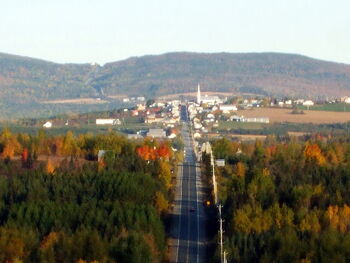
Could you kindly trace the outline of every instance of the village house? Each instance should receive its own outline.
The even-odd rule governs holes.
[[[96,125],[120,125],[121,123],[122,122],[118,119],[96,119]]]
[[[305,106],[313,106],[314,104],[315,103],[311,100],[307,100],[303,102],[302,105]]]
[[[145,123],[149,124],[162,122],[164,121],[164,117],[163,117],[159,115],[151,114],[152,115],[148,115],[145,119]]]
[[[165,138],[166,136],[166,132],[162,129],[157,128],[153,129],[150,129],[148,133],[147,132],[147,137],[158,138]]]
[[[52,122],[48,121],[44,124],[43,123],[43,127],[46,128],[51,128],[52,126]]]
[[[222,111],[224,112],[222,113],[228,113],[233,111],[237,111],[238,109],[236,105],[229,105],[222,104],[218,106],[220,107],[218,108]]]

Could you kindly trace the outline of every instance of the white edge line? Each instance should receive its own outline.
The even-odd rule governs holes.
[[[199,209],[200,209],[198,205],[199,204],[198,195],[197,179],[199,179],[197,171],[198,171],[197,167],[197,163],[195,161],[195,166],[196,182],[196,191],[197,207],[197,263],[199,262],[199,240],[200,242],[199,237]]]
[[[178,262],[179,249],[180,243],[181,224],[181,219],[182,203],[182,184],[183,168],[183,162],[180,167],[181,172],[180,175],[181,175],[179,179],[180,193],[180,197],[179,202],[180,200],[179,218],[179,230],[177,246],[176,259],[176,263]]]
[[[187,228],[187,234],[188,238],[187,245],[187,251],[186,262],[189,262],[190,246],[190,216],[191,218],[190,211],[191,207],[187,207],[187,217],[188,221]],[[188,179],[187,177],[188,183],[188,198],[187,203],[188,205],[191,201],[191,196],[190,191],[191,193],[191,186],[190,188],[191,183],[190,174],[190,167],[191,166],[187,165],[188,171]]]

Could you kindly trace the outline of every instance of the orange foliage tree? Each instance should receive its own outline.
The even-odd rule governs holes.
[[[41,243],[40,248],[44,250],[48,248],[58,241],[59,236],[57,232],[52,232],[50,233],[46,236],[44,238]]]
[[[323,155],[321,150],[317,144],[307,144],[304,150],[304,155],[306,158],[306,159],[315,161],[316,163],[320,165],[324,165],[326,161],[325,157]]]
[[[55,170],[55,167],[51,160],[52,159],[48,159],[46,166],[46,172],[50,174],[53,174]]]
[[[168,145],[164,143],[162,144],[156,149],[157,155],[160,158],[170,158],[171,156],[171,151]]]
[[[137,148],[136,149],[137,154],[144,160],[150,161],[151,160],[155,160],[159,158],[170,158],[171,156],[171,151],[168,145],[164,143],[165,144],[162,144],[158,147],[146,145],[141,146]]]

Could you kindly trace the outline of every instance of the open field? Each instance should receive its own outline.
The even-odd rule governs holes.
[[[105,100],[101,100],[94,98],[80,98],[76,99],[71,99],[53,100],[43,101],[40,103],[45,104],[100,104],[107,103],[109,102]]]
[[[282,122],[299,123],[311,123],[316,124],[329,123],[327,124],[334,123],[339,123],[350,122],[350,114],[346,112],[317,111],[309,110],[304,111],[305,114],[291,114],[292,109],[265,108],[255,108],[251,110],[241,110],[237,112],[238,115],[242,115],[246,117],[270,117],[270,123]]]
[[[243,129],[258,130],[270,124],[254,123],[241,122],[225,121],[219,121],[219,126],[220,130],[231,129]]]
[[[241,141],[250,141],[261,140],[265,140],[267,136],[268,135],[250,134],[234,134],[230,133],[232,134],[226,134],[224,135],[225,137],[236,138],[240,140]],[[223,135],[219,133],[210,133],[206,135],[207,138],[214,139],[218,139],[223,137]]]
[[[72,131],[76,135],[88,133],[95,134],[107,133],[112,131],[123,134],[126,133],[135,132],[141,130],[147,130],[151,128],[163,128],[162,123],[147,124],[143,123],[124,123],[120,125],[103,125],[99,126],[94,124],[85,124],[69,126],[61,125],[54,126],[49,129],[44,129],[46,133],[54,136],[64,134],[69,131]],[[11,132],[16,133],[27,133],[33,135],[38,133],[38,131],[43,129],[41,126],[29,126],[21,125],[10,123],[0,123],[0,132],[5,128],[9,128]]]
[[[310,109],[316,111],[324,111],[343,112],[350,112],[350,104],[342,103],[332,103],[334,104],[329,104],[317,105],[311,106]],[[307,107],[305,106],[298,106],[299,109],[303,110],[307,110]]]

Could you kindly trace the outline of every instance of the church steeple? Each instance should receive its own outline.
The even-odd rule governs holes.
[[[197,104],[200,104],[201,102],[201,95],[200,88],[200,84],[198,84],[197,93]]]

